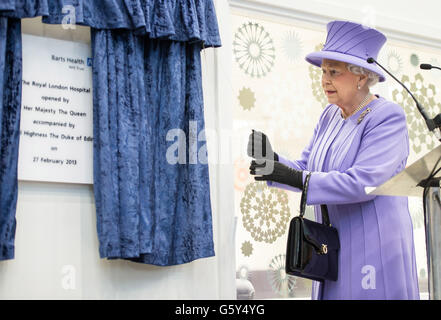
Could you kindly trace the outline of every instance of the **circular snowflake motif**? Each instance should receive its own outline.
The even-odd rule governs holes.
[[[244,265],[242,265],[241,267],[240,265],[237,276],[239,277],[239,279],[249,280],[251,275],[251,272],[250,272],[248,267]]]
[[[260,78],[265,76],[271,70],[274,65],[275,57],[275,48],[272,40],[268,32],[266,32],[262,26],[257,23],[248,22],[242,25],[235,34],[233,44],[233,52],[236,60],[242,70],[249,76]]]
[[[323,90],[321,82],[322,77],[322,73],[321,68],[319,68],[311,64],[310,63],[309,70],[309,74],[310,78],[312,81],[312,87],[313,95],[318,102],[320,102],[321,105],[324,109],[328,104],[328,100]],[[315,51],[319,51],[323,48],[323,44],[320,44],[315,47]]]
[[[252,256],[251,255],[253,251],[253,247],[250,241],[244,241],[241,247],[242,254],[246,257]]]
[[[402,60],[398,53],[394,50],[393,50],[389,52],[387,58],[387,64],[391,72],[395,74],[396,75],[401,73],[402,71],[403,65]]]
[[[255,105],[255,101],[256,101],[254,92],[250,89],[245,87],[240,90],[238,98],[239,100],[240,105],[242,106],[244,110],[251,110]]]
[[[412,54],[410,57],[410,62],[413,66],[417,67],[419,64],[419,58],[417,54]]]
[[[404,88],[400,91],[397,89],[393,90],[392,94],[394,102],[404,107],[408,126],[410,143],[413,150],[417,153],[421,152],[422,148],[425,147],[429,150],[433,149],[437,140],[433,133],[429,132],[423,119],[415,105],[415,103],[411,97]],[[414,81],[410,82],[409,76],[403,74],[401,81],[407,86],[430,116],[433,117],[441,112],[441,103],[436,103],[434,99],[436,92],[435,86],[431,84],[424,86],[424,80],[421,74],[419,72],[415,77]]]
[[[269,188],[265,182],[253,182],[248,185],[245,190],[240,204],[242,215],[243,226],[251,235],[254,240],[259,242],[272,243],[279,237],[285,234],[286,229],[290,215],[288,203],[288,197],[285,191],[275,188]]]
[[[303,49],[302,48],[302,43],[299,36],[298,35],[295,31],[288,31],[282,41],[282,48],[285,54],[289,61],[293,63],[297,61],[302,54]]]
[[[273,290],[278,294],[282,296],[287,296],[292,293],[296,283],[296,277],[286,274],[285,269],[285,264],[286,254],[281,254],[274,257],[271,261],[269,265],[269,269],[267,272],[268,279],[271,284]]]

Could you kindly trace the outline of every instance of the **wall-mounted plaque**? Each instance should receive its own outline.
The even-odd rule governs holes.
[[[24,180],[71,183],[93,184],[93,122],[92,71],[91,48],[86,44],[40,37],[23,34],[23,60],[22,99],[18,172],[18,180]]]

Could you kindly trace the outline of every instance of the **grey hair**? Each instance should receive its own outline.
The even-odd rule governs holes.
[[[379,75],[371,71],[359,66],[347,63],[347,69],[354,74],[359,75],[367,75],[368,78],[367,83],[367,84],[369,88],[373,86],[379,82]]]

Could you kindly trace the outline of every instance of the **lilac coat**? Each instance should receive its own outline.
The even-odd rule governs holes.
[[[307,205],[314,205],[316,220],[321,222],[320,204],[327,204],[332,225],[338,229],[341,246],[339,254],[338,281],[313,282],[312,299],[419,299],[419,293],[412,223],[408,207],[407,197],[383,196],[366,195],[364,188],[368,186],[379,186],[405,168],[409,150],[408,135],[405,114],[400,106],[380,97],[346,120],[342,118],[340,109],[335,105],[329,104],[322,114],[309,144],[303,151],[300,160],[292,161],[280,157],[281,162],[295,169],[312,172],[308,190]],[[268,185],[297,192],[301,190],[269,181]],[[357,122],[360,115],[367,108],[372,109],[358,125]]]

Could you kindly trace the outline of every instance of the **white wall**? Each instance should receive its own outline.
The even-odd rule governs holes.
[[[435,0],[412,1],[408,0],[372,0],[368,1],[360,0],[262,0],[229,0],[230,5],[236,12],[240,11],[277,17],[281,22],[285,19],[294,19],[321,28],[329,21],[340,19],[345,20],[358,21],[377,28],[391,38],[422,44],[430,45],[441,49],[441,26],[439,22],[441,11],[441,1]]]

